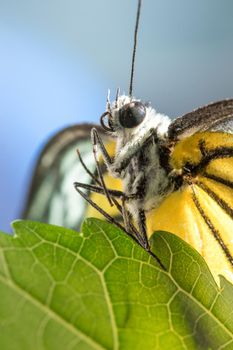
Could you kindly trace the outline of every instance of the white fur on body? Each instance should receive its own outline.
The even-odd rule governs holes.
[[[169,180],[165,170],[160,164],[158,144],[152,139],[144,148],[145,155],[147,159],[145,166],[140,167],[138,163],[139,151],[143,149],[143,145],[150,139],[151,135],[155,134],[157,139],[162,142],[166,140],[168,128],[171,122],[167,116],[157,113],[151,106],[146,107],[146,115],[141,124],[133,128],[123,128],[119,122],[119,109],[133,100],[134,101],[140,101],[135,99],[131,99],[127,96],[120,96],[118,100],[117,107],[113,106],[111,111],[112,117],[112,121],[115,131],[114,133],[117,138],[116,153],[113,163],[109,167],[110,173],[115,177],[121,178],[123,182],[123,187],[125,195],[129,196],[133,194],[137,194],[137,188],[143,177],[147,186],[143,198],[137,199],[130,199],[127,203],[127,207],[133,216],[140,209],[147,211],[157,206],[169,191]],[[121,165],[124,164],[126,159],[128,159],[126,167],[120,172]]]

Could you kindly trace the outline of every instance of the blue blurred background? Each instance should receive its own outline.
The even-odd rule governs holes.
[[[9,231],[9,223],[20,215],[34,164],[41,148],[54,133],[64,127],[75,123],[88,122],[98,123],[99,115],[104,111],[107,89],[110,88],[114,94],[118,85],[123,91],[128,92],[131,55],[136,6],[136,0],[101,0],[95,1],[85,0],[0,0],[0,113],[1,127],[0,150],[1,173],[0,190],[0,229]],[[144,0],[141,19],[134,89],[135,96],[151,102],[156,109],[173,117],[183,114],[203,104],[233,96],[233,0],[197,0],[193,1],[181,0]]]

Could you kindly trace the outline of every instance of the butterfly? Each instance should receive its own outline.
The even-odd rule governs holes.
[[[132,194],[142,186],[147,187],[138,202],[144,202],[147,230],[149,237],[154,231],[163,230],[176,234],[185,240],[201,253],[215,275],[220,273],[232,280],[233,268],[233,239],[232,235],[233,221],[233,99],[212,103],[171,121],[166,116],[156,113],[150,106],[146,106],[137,100],[129,101],[128,97],[119,97],[120,105],[112,113],[119,121],[119,110],[124,112],[120,123],[127,124],[129,118],[131,123],[138,108],[145,113],[143,120],[136,126],[126,128],[132,135],[129,139],[136,151],[134,156],[129,154],[129,145],[126,144],[127,155],[133,162],[128,169],[133,175],[129,181],[132,185],[130,189]],[[87,184],[94,184],[93,180],[84,169],[77,156],[76,149],[82,154],[82,159],[91,172],[97,176],[90,135],[93,126],[105,144],[110,157],[116,157],[116,137],[93,125],[81,124],[63,130],[50,140],[42,152],[37,164],[23,217],[29,219],[43,221],[76,229],[80,228],[81,223],[86,216],[102,217],[101,213],[77,196],[72,184],[78,180]],[[86,189],[86,193],[90,199],[116,220],[122,219],[116,208],[110,205],[105,195]],[[123,188],[122,179],[112,177],[105,166],[102,158],[101,163],[104,181],[107,188],[126,192],[128,187]],[[139,131],[141,139],[142,144],[138,143]],[[129,205],[134,205],[134,198]],[[140,180],[144,173],[145,178]],[[133,206],[132,213],[136,210]]]
[[[129,96],[117,94],[116,100],[111,104],[107,99],[107,110],[101,117],[102,128],[85,124],[73,126],[62,131],[53,137],[42,152],[37,164],[23,217],[29,219],[43,221],[68,227],[78,229],[84,217],[89,216],[101,217],[104,215],[135,237],[145,249],[149,249],[148,237],[155,231],[162,230],[176,234],[192,245],[205,259],[214,275],[222,274],[233,282],[233,239],[232,235],[233,221],[233,99],[219,101],[197,109],[172,121],[166,116],[155,111],[151,106],[132,96],[133,64],[132,66]],[[76,189],[87,201],[81,199],[74,190],[73,185],[74,181]],[[140,10],[138,5],[136,28],[137,30]],[[97,152],[101,155],[98,161]]]

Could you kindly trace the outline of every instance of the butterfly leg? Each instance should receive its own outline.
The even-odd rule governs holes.
[[[76,182],[74,184],[75,188],[83,188],[88,190],[89,191],[99,193],[105,195],[105,192],[103,188],[99,186],[87,184]],[[107,189],[109,194],[110,195],[117,198],[122,198],[124,197],[126,201],[127,198],[122,191]]]
[[[124,223],[124,226],[127,232],[130,232],[136,239],[139,244],[144,248],[145,248],[145,243],[141,233],[136,228],[132,222],[131,217],[126,207],[126,201],[125,197],[124,200],[122,197],[122,209],[121,211]],[[149,252],[149,249],[148,250]]]
[[[96,129],[94,127],[91,131],[91,137],[93,148],[93,153],[96,165],[99,178],[105,194],[108,200],[110,205],[113,206],[110,195],[104,181],[97,156],[97,147],[99,146],[100,149],[103,156],[104,160],[106,164],[107,165],[112,162],[112,161],[100,137]]]
[[[127,232],[132,238],[132,235],[143,248],[145,246],[144,241],[141,234],[140,233],[135,227],[131,221],[131,219],[126,207],[125,204],[129,199],[123,192],[115,190],[108,189],[109,193],[112,197],[112,200],[117,209],[122,216],[124,224],[124,231],[128,231]],[[104,195],[105,194],[103,188],[101,187],[88,184],[78,183],[80,182],[75,182],[74,185],[75,188],[78,193],[106,218],[108,221],[116,224],[116,220],[113,218],[108,214],[107,213],[103,214],[103,209],[99,210],[99,206],[90,199],[85,193],[80,190],[80,188],[86,189],[91,192],[94,192],[99,193]],[[116,198],[120,198],[122,202],[122,206],[116,199]]]
[[[136,215],[136,220],[143,243],[145,249],[148,251],[150,250],[147,234],[146,223],[146,218],[145,211],[141,209],[139,209]]]
[[[126,207],[126,197],[124,196],[121,197],[122,207],[122,215],[123,217],[124,225],[127,231],[130,231],[131,227],[130,229],[130,221],[129,214]]]
[[[94,182],[101,186],[101,184],[98,178],[89,170],[84,162],[80,153],[78,149],[76,151],[79,158],[79,160],[82,166],[86,172],[92,179]]]
[[[92,128],[91,132],[91,136],[93,147],[96,150],[93,152],[97,153],[97,148],[98,146],[100,150],[104,160],[105,164],[110,168],[113,162],[113,161],[109,155],[105,147],[101,138],[98,133],[97,129],[93,128]]]
[[[159,257],[154,253],[150,250],[149,241],[148,241],[146,225],[146,218],[145,211],[140,209],[137,214],[136,219],[139,229],[141,238],[143,242],[142,246],[149,254],[153,256],[154,260],[155,259],[162,269],[166,271],[166,267],[163,264]]]
[[[83,192],[78,188],[80,186],[75,186],[76,191],[92,206],[98,211],[111,223],[118,227],[122,230],[130,237],[135,240],[138,244],[150,253],[164,270],[166,269],[158,257],[152,252],[150,250],[149,244],[147,239],[146,230],[146,220],[144,211],[139,212],[139,219],[137,222],[141,233],[137,230],[133,224],[130,219],[129,213],[128,213],[126,208],[122,208],[122,206],[113,198],[114,203],[123,217],[125,227],[123,226],[95,203]],[[127,214],[128,218],[124,218]],[[127,220],[127,225],[125,221],[125,220]],[[123,207],[125,204],[123,202]],[[125,202],[125,199],[122,201]]]
[[[125,229],[119,222],[112,217],[100,207],[94,202],[89,198],[89,196],[79,189],[78,186],[75,186],[76,191],[93,207],[106,218],[109,222],[114,224],[122,230],[126,232],[128,235],[132,237],[132,235],[128,232]]]
[[[131,222],[129,222],[129,224],[130,230],[128,230],[106,212],[94,202],[83,192],[77,187],[75,187],[76,191],[92,206],[108,220],[106,221],[108,221],[118,227],[122,230],[129,236],[132,238],[139,244],[144,248],[144,244],[141,236]],[[122,215],[123,210],[122,209],[122,208],[118,202],[114,203],[114,204],[118,203],[119,204],[117,206]]]

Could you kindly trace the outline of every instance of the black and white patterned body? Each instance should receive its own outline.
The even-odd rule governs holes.
[[[112,163],[108,167],[112,175],[122,179],[124,193],[127,199],[127,208],[134,217],[138,211],[148,211],[160,204],[161,200],[172,190],[172,184],[168,175],[170,171],[169,164],[161,160],[161,151],[167,143],[168,128],[171,122],[167,116],[158,113],[152,108],[143,104],[139,101],[134,99],[133,100],[126,96],[119,96],[117,103],[111,111],[111,125],[117,138],[116,154]]]

